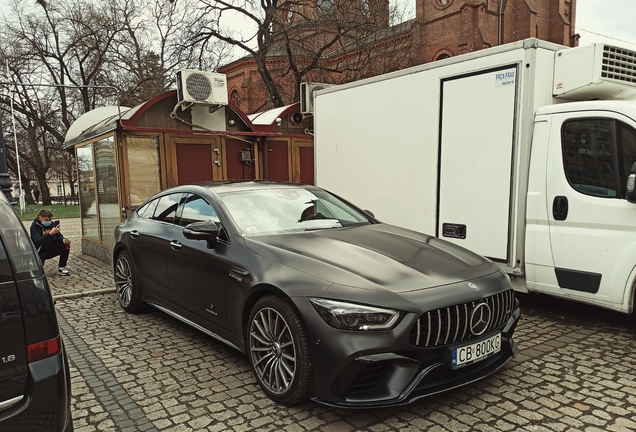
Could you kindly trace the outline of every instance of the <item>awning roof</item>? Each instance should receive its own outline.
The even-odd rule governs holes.
[[[129,119],[143,104],[134,108],[113,106],[108,106],[97,108],[86,113],[79,117],[68,129],[63,146],[65,148],[99,135],[115,130],[119,119]]]

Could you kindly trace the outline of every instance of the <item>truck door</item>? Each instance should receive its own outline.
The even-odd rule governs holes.
[[[441,128],[439,166],[438,236],[485,256],[504,262],[508,261],[512,171],[517,78],[517,66],[510,66],[444,80],[442,84]]]
[[[636,129],[633,121],[617,113],[587,111],[583,113],[556,114],[553,118],[547,164],[547,198],[550,239],[555,268],[553,281],[567,296],[592,303],[620,304],[626,302],[626,285],[636,263],[636,206],[625,200],[626,182],[631,166],[636,160]]]

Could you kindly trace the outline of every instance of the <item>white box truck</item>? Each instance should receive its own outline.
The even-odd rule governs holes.
[[[497,262],[510,276],[517,290],[539,292],[629,313],[633,312],[636,281],[636,206],[633,185],[627,190],[628,177],[636,160],[636,102],[628,100],[636,96],[636,52],[602,44],[569,48],[533,39],[521,41],[319,91],[314,94],[315,162],[315,183],[372,211],[379,220],[434,235],[472,250]]]

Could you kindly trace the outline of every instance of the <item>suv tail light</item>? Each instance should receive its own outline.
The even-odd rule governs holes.
[[[60,336],[56,337],[56,338],[46,341],[29,345],[27,348],[27,354],[28,362],[30,363],[50,357],[59,354],[61,350]]]

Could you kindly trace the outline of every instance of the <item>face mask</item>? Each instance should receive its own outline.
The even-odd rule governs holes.
[[[48,227],[52,225],[52,221],[42,221],[41,223],[44,227]]]

